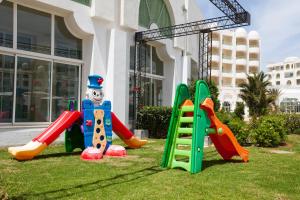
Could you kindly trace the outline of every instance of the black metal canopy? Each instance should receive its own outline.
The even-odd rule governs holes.
[[[198,34],[199,36],[199,53],[198,64],[199,70],[198,79],[205,79],[210,81],[211,77],[211,52],[212,32],[215,31],[235,28],[250,25],[250,14],[239,4],[237,0],[208,0],[212,3],[222,12],[226,15],[224,16],[213,18],[166,27],[138,32],[135,33],[134,77],[133,110],[134,115],[133,128],[136,128],[137,111],[144,105],[140,100],[142,90],[141,89],[142,77],[146,77],[146,43],[150,41],[154,41],[169,38]]]

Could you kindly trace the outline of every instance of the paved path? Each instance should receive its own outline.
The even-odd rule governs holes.
[[[27,143],[33,139],[35,137],[41,133],[42,133],[45,128],[0,128],[0,147],[4,147],[13,146],[23,145]],[[63,142],[64,140],[64,134],[59,135],[61,136],[54,142]]]

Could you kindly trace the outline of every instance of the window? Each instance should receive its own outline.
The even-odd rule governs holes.
[[[222,106],[225,112],[230,112],[231,110],[231,106],[229,102],[227,101],[223,102],[223,105]]]
[[[156,1],[150,0],[142,0],[140,1],[139,12],[139,25],[143,27],[149,29],[152,23],[156,24],[159,28],[171,26],[172,25],[169,13],[166,5],[164,1],[165,0],[154,0]]]
[[[198,65],[195,61],[191,59],[191,81],[195,81],[198,80],[199,76],[199,70]],[[217,69],[213,66],[216,66],[214,65],[213,64],[212,69]]]
[[[51,16],[50,14],[39,11],[29,8],[18,5],[17,18],[17,31],[18,29],[17,38],[17,48],[23,50],[30,51],[47,54],[51,54]]]
[[[276,81],[276,85],[280,85],[280,81]]]
[[[71,0],[79,3],[80,3],[84,5],[89,6],[91,5],[91,0]]]
[[[288,79],[287,84],[287,85],[291,85],[292,84],[290,79],[289,81]]]
[[[61,112],[67,108],[68,100],[79,100],[80,74],[81,61],[76,61],[82,57],[82,40],[75,37],[66,29],[63,18],[23,6],[19,5],[13,10],[14,4],[5,0],[0,3],[0,104],[0,123],[15,123],[50,122],[55,119]],[[12,49],[7,52],[7,47],[11,48],[16,43],[16,48],[23,51],[16,51]],[[13,27],[17,27],[17,32],[13,36]],[[51,39],[54,35],[54,45],[51,45]],[[65,59],[64,57],[75,58],[76,60]],[[17,18],[13,20],[15,14]],[[54,24],[54,29],[50,27]],[[14,37],[17,41],[12,41]],[[42,57],[38,54],[44,54]]]
[[[13,5],[12,3],[5,0],[0,3],[0,46],[2,46],[12,48],[13,46]]]
[[[78,100],[79,76],[79,66],[60,63],[54,63],[53,66],[53,72],[52,93],[53,98],[52,103],[52,121],[55,121],[63,111],[65,111],[67,107],[70,100],[75,100],[78,102],[79,98]]]
[[[133,67],[134,61],[131,60],[130,74],[129,79],[130,77],[129,90],[129,120],[131,121],[133,120],[134,112],[133,101],[134,103],[133,95],[136,90],[140,90],[140,97],[139,102],[141,106],[162,106],[163,94],[163,90],[164,68],[164,63],[160,59],[157,54],[156,48],[148,45],[141,51],[146,50],[146,68],[141,70],[147,73],[143,73],[141,79],[141,88],[134,88],[134,82]],[[130,58],[133,59],[134,57],[134,48],[131,48],[131,53]]]
[[[287,71],[288,70],[290,69],[290,65],[288,63],[286,66]]]
[[[82,40],[77,38],[70,33],[65,24],[64,21],[63,17],[55,16],[55,55],[64,57],[78,59],[82,59]]]
[[[284,98],[280,104],[280,109],[282,112],[289,113],[299,113],[300,111],[300,101],[296,98]]]
[[[18,57],[17,62],[17,80],[16,103],[16,122],[45,122],[49,121],[49,117],[50,113],[49,111],[50,105],[50,71],[51,63],[48,61],[33,59],[32,58]]]
[[[297,76],[300,76],[300,71],[297,71]]]
[[[285,78],[288,78],[293,77],[293,72],[286,72],[284,75]]]
[[[280,73],[276,74],[276,78],[279,79],[280,78],[280,74],[278,74]]]
[[[300,79],[297,79],[297,85],[300,85]]]
[[[15,60],[14,56],[0,55],[0,123],[5,122],[11,122],[13,113],[13,98],[14,78],[14,66]]]

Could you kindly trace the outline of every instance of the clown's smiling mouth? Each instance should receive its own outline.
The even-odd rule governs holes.
[[[94,98],[96,97],[92,98],[96,101],[101,101],[103,99],[99,98]]]

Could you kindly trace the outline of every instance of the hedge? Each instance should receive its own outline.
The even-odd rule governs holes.
[[[283,114],[285,121],[285,126],[287,130],[287,133],[290,134],[300,134],[300,114],[285,114],[284,116]]]
[[[252,141],[252,142],[258,146],[267,147],[275,147],[285,142],[287,133],[285,125],[285,121],[283,116],[277,115],[273,115],[275,116],[264,116],[259,119],[256,124],[256,128],[250,130],[250,134]]]
[[[138,116],[137,125],[138,129],[145,129],[149,131],[149,137],[152,138],[166,138],[169,124],[171,117],[172,112],[172,108],[170,107],[149,106],[145,106],[138,112]]]
[[[267,147],[272,147],[277,146],[285,142],[286,137],[287,133],[296,133],[300,134],[299,122],[300,120],[300,115],[281,115],[263,116],[259,119],[255,120],[248,124],[239,118],[233,113],[223,112],[218,112],[217,115],[220,120],[230,128],[240,144],[243,145],[248,145],[253,144],[258,146]],[[149,138],[166,138],[172,111],[172,107],[159,107],[145,106],[139,111],[137,125],[139,129],[145,129],[149,131]]]

